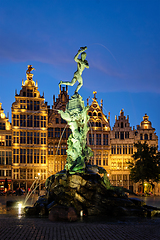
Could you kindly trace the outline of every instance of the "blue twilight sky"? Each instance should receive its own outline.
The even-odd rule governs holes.
[[[83,1],[69,0],[33,0],[14,1],[10,0],[0,0],[0,15],[0,101],[5,112],[11,112],[11,105],[14,100],[15,88],[19,92],[21,88],[21,80],[26,78],[25,74],[28,64],[32,64],[36,71],[34,71],[34,81],[38,80],[39,92],[45,94],[45,99],[51,106],[53,94],[58,95],[58,84],[60,80],[71,80],[77,67],[73,59],[80,46],[87,46],[87,58],[90,68],[83,71],[84,86],[79,92],[85,99],[90,96],[90,103],[93,96],[92,92],[96,90],[98,100],[103,99],[105,114],[111,113],[111,127],[113,127],[115,115],[119,115],[120,109],[124,109],[125,115],[129,115],[130,125],[134,126],[138,125],[143,119],[144,114],[147,113],[158,136],[160,139],[160,126],[159,122],[160,116],[160,45],[160,1],[152,0],[87,0]],[[68,88],[70,96],[74,91],[76,86]]]

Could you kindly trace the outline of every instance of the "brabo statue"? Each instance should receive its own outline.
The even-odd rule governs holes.
[[[85,169],[85,162],[87,162],[93,154],[92,151],[86,144],[87,133],[89,129],[88,125],[89,117],[87,113],[89,107],[88,104],[85,108],[83,99],[82,98],[78,93],[78,91],[83,84],[83,81],[81,76],[84,69],[89,67],[88,62],[84,59],[86,58],[86,54],[84,51],[88,48],[86,47],[81,47],[74,59],[78,64],[78,67],[71,82],[60,82],[59,85],[64,84],[72,86],[74,85],[77,80],[79,83],[76,90],[74,95],[71,98],[68,103],[67,103],[65,112],[61,111],[63,110],[58,110],[58,111],[63,119],[66,120],[72,132],[69,137],[67,143],[68,147],[67,152],[67,162],[65,168],[70,173],[72,174],[76,172],[83,172]],[[81,59],[77,58],[81,52]]]
[[[77,63],[77,70],[74,74],[74,76],[72,80],[70,81],[72,82],[65,81],[67,82],[60,81],[59,86],[62,84],[73,86],[76,82],[77,80],[79,83],[76,90],[75,89],[75,93],[78,93],[79,89],[81,88],[83,84],[83,80],[81,76],[83,71],[85,68],[89,68],[88,61],[84,59],[86,59],[86,53],[84,51],[88,48],[86,47],[81,47],[77,54],[75,55],[74,59]],[[81,52],[81,59],[78,58],[78,57],[80,54]]]

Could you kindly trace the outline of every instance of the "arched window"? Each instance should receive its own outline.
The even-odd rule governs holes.
[[[145,140],[148,140],[148,134],[145,134],[144,137]]]
[[[94,111],[93,116],[97,116],[96,111],[95,113]]]
[[[92,116],[92,113],[90,112],[87,114],[90,116]]]
[[[101,116],[101,113],[99,111],[98,116],[102,117]]]

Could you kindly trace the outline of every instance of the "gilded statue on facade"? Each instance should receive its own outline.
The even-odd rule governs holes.
[[[87,60],[86,59],[86,53],[84,52],[87,48],[86,45],[85,47],[81,47],[78,51],[79,52],[75,55],[74,59],[77,63],[77,70],[74,74],[74,76],[72,80],[70,81],[72,82],[66,81],[60,81],[59,86],[59,88],[61,84],[72,86],[78,81],[79,83],[75,91],[75,93],[78,93],[79,89],[81,88],[83,84],[83,80],[81,75],[85,68],[89,68],[89,65]],[[81,53],[81,58],[78,58],[78,57]]]
[[[26,72],[27,75],[31,73],[31,71],[35,70],[36,69],[31,66],[33,65],[28,65],[28,68]]]

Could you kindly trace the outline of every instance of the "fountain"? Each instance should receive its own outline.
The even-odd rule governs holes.
[[[50,176],[46,181],[45,185],[46,189],[46,195],[39,197],[33,207],[26,207],[25,210],[26,215],[49,215],[49,219],[53,221],[64,220],[74,221],[78,219],[78,217],[101,215],[109,216],[130,215],[150,216],[152,211],[140,201],[133,199],[129,199],[125,193],[130,191],[123,188],[111,186],[109,179],[108,179],[106,170],[96,165],[89,165],[88,163],[93,154],[91,149],[86,143],[87,133],[89,129],[88,125],[89,117],[87,113],[89,106],[85,107],[84,102],[81,96],[78,92],[83,83],[82,77],[82,73],[85,68],[89,68],[88,62],[86,60],[86,55],[85,51],[88,47],[81,47],[74,59],[77,63],[77,69],[71,82],[66,82],[60,81],[59,86],[62,84],[73,86],[77,80],[79,82],[78,87],[66,106],[65,112],[58,110],[62,118],[67,121],[71,132],[67,142],[68,148],[65,169],[62,171]],[[81,58],[77,57],[81,54]]]

